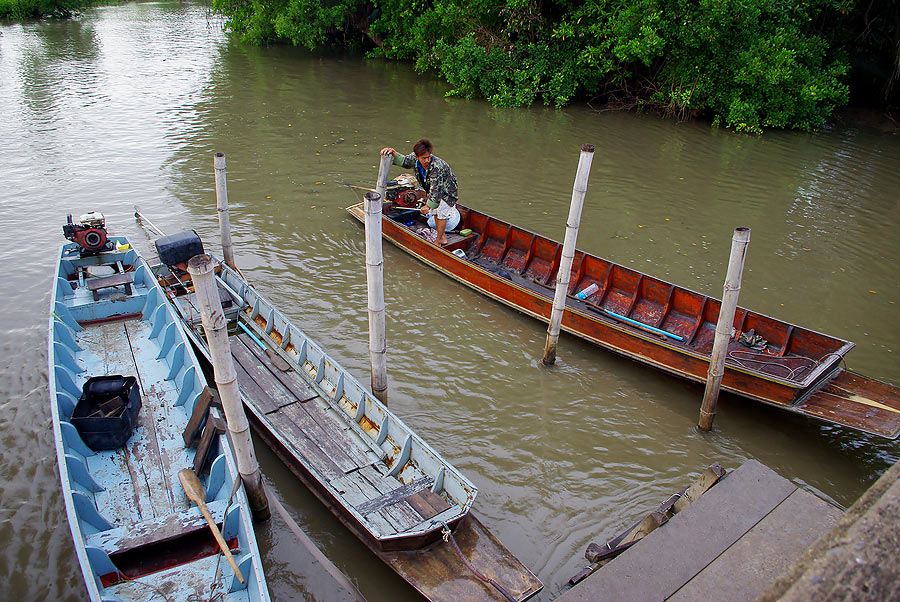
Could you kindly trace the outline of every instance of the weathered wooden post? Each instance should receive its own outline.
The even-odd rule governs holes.
[[[364,195],[367,285],[369,324],[369,339],[371,370],[371,386],[373,394],[384,403],[388,404],[388,388],[386,366],[385,303],[383,285],[382,222],[382,195],[376,192],[369,192]]]
[[[701,407],[698,425],[701,430],[706,431],[711,430],[716,410],[716,406],[724,373],[728,346],[732,335],[734,319],[741,285],[742,273],[750,237],[750,228],[739,227],[734,230],[730,257],[716,329],[706,386]]]
[[[218,152],[214,156],[215,182],[216,191],[217,207],[220,229],[220,234],[223,250],[223,258],[225,263],[233,269],[237,269],[235,262],[232,239],[230,229],[229,209],[228,205],[226,175],[226,159],[224,153]]]
[[[393,155],[381,155],[375,190],[384,200],[390,166],[392,161]]]
[[[571,269],[574,258],[577,235],[595,146],[586,143],[582,147],[574,185],[560,265],[557,271],[555,292],[542,362],[546,365],[551,365],[555,362],[561,323],[566,304],[566,299],[571,273]]]
[[[215,280],[213,258],[207,254],[194,256],[188,263],[188,271],[192,279],[214,370],[214,376],[235,451],[239,470],[248,498],[254,519],[263,521],[271,517],[268,502],[264,492],[261,472],[254,451],[248,423],[241,401],[227,330],[227,321],[222,308]]]

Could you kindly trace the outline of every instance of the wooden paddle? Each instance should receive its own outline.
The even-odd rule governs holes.
[[[188,469],[181,469],[178,474],[179,479],[186,494],[189,499],[196,504],[205,518],[218,544],[235,573],[237,577],[242,584],[245,582],[244,578],[230,550],[221,533],[213,520],[211,515],[205,502],[205,492],[201,483],[192,470]]]

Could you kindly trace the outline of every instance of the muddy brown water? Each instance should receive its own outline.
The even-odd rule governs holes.
[[[741,225],[753,228],[740,305],[857,342],[846,363],[864,374],[900,385],[900,282],[896,273],[900,260],[900,136],[873,127],[838,125],[817,135],[773,132],[756,139],[697,123],[677,124],[642,115],[592,112],[588,107],[509,109],[444,97],[447,86],[406,66],[343,56],[314,56],[293,48],[251,48],[232,42],[203,5],[149,1],[95,9],[72,21],[0,26],[0,262],[3,267],[0,392],[0,566],[11,600],[79,600],[85,596],[60,496],[46,390],[46,338],[51,272],[66,213],[105,212],[111,231],[129,236],[148,257],[153,242],[132,217],[134,203],[166,232],[195,227],[215,253],[219,250],[214,202],[213,152],[226,152],[237,262],[258,287],[359,379],[369,382],[363,231],[343,210],[360,197],[346,185],[372,185],[380,146],[406,147],[425,134],[458,174],[464,203],[561,241],[581,143],[597,145],[578,247],[634,268],[708,294],[721,295],[732,230]],[[841,508],[849,505],[899,456],[896,444],[723,395],[713,434],[694,431],[702,390],[563,335],[555,368],[540,366],[546,327],[474,292],[387,245],[384,250],[391,408],[480,487],[475,509],[483,521],[547,585],[538,599],[552,600],[581,566],[586,545],[612,536],[717,460],[730,469],[753,457]],[[415,599],[415,593],[348,534],[266,449],[259,450],[263,471],[293,516],[371,601]],[[278,519],[257,529],[272,594],[277,600],[336,598]]]

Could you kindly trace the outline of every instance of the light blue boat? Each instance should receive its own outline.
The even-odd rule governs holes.
[[[185,446],[183,433],[204,390],[204,378],[179,317],[174,314],[146,263],[123,237],[110,237],[102,250],[91,250],[82,257],[82,245],[71,243],[61,246],[51,302],[48,373],[54,434],[64,501],[77,555],[91,601],[163,600],[269,601],[269,597],[244,489],[233,490],[238,470],[227,435],[210,432],[209,471],[201,476],[208,508],[230,548],[244,579],[243,584],[219,550],[198,507],[187,500],[177,473],[194,465],[196,450]],[[88,399],[123,384],[121,397],[98,404],[92,415],[82,418]],[[120,374],[124,379],[101,378]],[[211,416],[222,416],[214,406]],[[109,442],[109,437],[128,440]]]

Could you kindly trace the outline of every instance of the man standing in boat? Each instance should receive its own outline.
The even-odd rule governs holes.
[[[385,156],[393,156],[392,163],[407,169],[415,168],[415,174],[419,184],[426,191],[426,203],[421,207],[421,212],[428,216],[428,225],[437,230],[436,244],[443,245],[448,242],[444,231],[450,231],[457,227],[460,221],[460,214],[456,206],[458,195],[457,178],[447,162],[432,154],[433,144],[426,138],[422,138],[413,145],[413,152],[409,155],[399,154],[394,148],[388,147],[382,149],[381,154]]]

